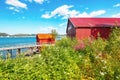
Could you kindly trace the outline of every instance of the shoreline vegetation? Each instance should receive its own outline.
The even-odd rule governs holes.
[[[96,39],[92,41],[90,40],[84,40],[80,42],[75,39],[65,38],[67,37],[65,37],[60,40],[56,42],[54,46],[45,47],[45,46],[42,47],[40,53],[33,56],[28,57],[24,57],[23,54],[18,55],[16,58],[12,59],[11,58],[6,60],[0,60],[0,79],[5,80],[50,80],[119,80],[120,78],[120,28],[116,28],[118,29],[113,29],[113,30],[109,38],[109,39],[106,40],[99,37]]]

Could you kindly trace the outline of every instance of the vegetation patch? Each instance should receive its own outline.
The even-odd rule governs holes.
[[[19,56],[18,57],[14,59],[0,60],[0,79],[3,80],[119,80],[120,78],[120,28],[116,28],[118,29],[114,29],[110,36],[111,37],[107,40],[103,40],[102,38],[97,38],[99,39],[92,41],[90,44],[89,40],[86,40],[81,43],[74,39],[64,38],[63,39],[56,42],[55,46],[51,46],[42,48],[41,53],[31,57],[27,57]]]

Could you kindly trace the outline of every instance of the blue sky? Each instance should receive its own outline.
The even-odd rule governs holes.
[[[9,34],[28,33],[32,34],[41,33],[47,33],[51,32],[52,29],[56,29],[59,34],[65,34],[66,31],[67,21],[69,17],[119,17],[120,19],[120,0],[0,0],[0,32],[4,32]]]

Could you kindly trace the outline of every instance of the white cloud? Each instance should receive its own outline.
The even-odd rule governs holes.
[[[29,2],[32,2],[32,0],[29,0]]]
[[[52,11],[53,12],[43,14],[41,17],[44,18],[50,18],[58,16],[60,16],[64,19],[68,18],[69,17],[93,17],[101,15],[105,13],[107,12],[104,10],[102,10],[94,11],[90,13],[89,14],[85,12],[81,13],[79,11],[75,10],[71,10],[71,8],[74,6],[70,5],[71,6],[67,5],[62,5],[64,6],[61,6]]]
[[[6,0],[6,4],[16,7],[23,8],[27,9],[27,5],[26,4],[21,2],[18,0]]]
[[[10,10],[13,10],[15,8],[13,7],[9,7]]]
[[[33,0],[37,3],[41,4],[46,0]]]
[[[116,17],[120,18],[120,13],[119,13],[112,15],[112,17]]]
[[[51,18],[53,16],[48,14],[48,13],[44,14],[40,17],[45,18]]]
[[[58,25],[61,27],[66,26],[68,24],[65,22]]]
[[[51,33],[52,28],[53,29],[57,29],[52,26],[47,26],[49,27],[39,27],[41,28],[37,30],[40,30],[36,32],[43,33]]]
[[[14,7],[9,7],[10,10],[12,10],[16,12],[21,12],[19,10]]]
[[[120,3],[116,4],[112,7],[120,7]]]
[[[35,2],[40,4],[44,4],[42,3],[48,0],[25,0],[30,2],[32,2],[30,3]]]
[[[103,10],[97,10],[99,11],[94,11],[89,14],[90,17],[94,17],[105,13],[107,11]]]
[[[50,13],[43,14],[41,17],[45,18],[49,18],[53,17],[57,15],[58,16],[63,16],[65,18],[70,17],[68,16],[72,15],[70,16],[78,14],[79,12],[75,10],[70,10],[72,11],[68,10],[74,6],[69,5],[71,6],[66,5],[62,5],[64,6],[61,6],[57,8],[53,11]]]

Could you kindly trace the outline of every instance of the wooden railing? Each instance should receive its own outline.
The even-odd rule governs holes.
[[[13,51],[11,50],[16,50],[18,55],[19,54],[21,53],[21,49],[24,49],[25,48],[31,51],[31,52],[37,50],[35,49],[39,50],[37,49],[41,50],[40,49],[43,45],[46,46],[51,46],[51,44],[46,44],[32,43],[20,43],[22,44],[10,45],[9,47],[9,45],[1,47],[0,48],[0,52],[3,51],[7,52],[3,54],[11,53],[10,54],[12,57]]]

